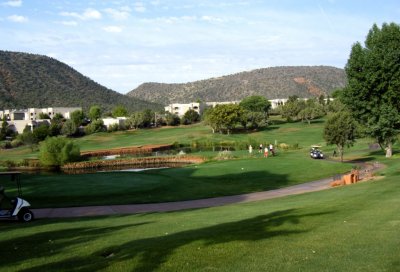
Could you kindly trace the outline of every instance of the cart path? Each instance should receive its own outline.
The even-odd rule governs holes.
[[[213,207],[237,203],[243,203],[270,199],[287,196],[311,192],[319,191],[332,188],[329,183],[333,181],[333,177],[323,179],[273,190],[245,194],[195,200],[171,202],[144,204],[116,205],[100,206],[74,207],[62,208],[54,208],[32,209],[36,218],[64,218],[109,215],[131,214],[157,212],[165,212],[201,208]],[[382,168],[383,164],[369,164],[363,163],[360,173],[360,177],[365,176]]]

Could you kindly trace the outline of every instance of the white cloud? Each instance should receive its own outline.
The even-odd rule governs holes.
[[[200,18],[204,21],[211,22],[224,22],[225,20],[221,18],[212,16],[203,16]]]
[[[61,21],[60,23],[66,26],[76,26],[79,24],[75,21]]]
[[[101,13],[97,10],[88,8],[90,9],[87,9],[81,14],[74,12],[61,12],[60,15],[66,17],[70,17],[77,18],[81,20],[88,20],[97,19],[101,19],[102,17]]]
[[[81,19],[81,15],[75,12],[61,12],[60,15],[66,17],[72,17],[76,18]]]
[[[94,9],[86,9],[84,13],[83,12],[83,16],[84,20],[95,19],[101,19],[102,16],[100,12]]]
[[[113,19],[118,20],[125,20],[129,18],[131,10],[129,7],[121,7],[120,9],[116,9],[110,8],[105,9],[104,11],[112,17]]]
[[[114,33],[118,33],[122,32],[122,28],[117,26],[106,26],[108,27],[104,27],[103,30],[107,32]]]
[[[18,15],[10,15],[12,16],[8,16],[7,19],[10,21],[18,23],[24,23],[29,21],[30,20],[26,17]]]
[[[12,1],[3,2],[2,4],[3,6],[18,7],[22,6],[22,0],[10,0]]]
[[[142,2],[139,2],[135,3],[134,7],[135,11],[142,13],[146,11],[146,8]]]

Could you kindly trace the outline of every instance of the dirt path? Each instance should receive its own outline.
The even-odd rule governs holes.
[[[238,195],[212,198],[186,201],[146,204],[119,205],[99,206],[59,208],[32,209],[36,218],[63,218],[76,217],[95,216],[106,215],[129,214],[156,212],[163,212],[210,207],[220,206],[229,204],[250,202],[275,198],[323,190],[331,188],[330,183],[334,178],[330,177],[321,180],[305,183],[283,188],[267,191]],[[381,164],[364,164],[361,173],[361,177],[365,177],[382,168]]]

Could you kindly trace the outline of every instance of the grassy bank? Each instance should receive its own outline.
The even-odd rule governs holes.
[[[350,170],[352,164],[342,164],[310,159],[307,154],[300,152],[284,152],[275,157],[264,158],[258,153],[252,157],[223,161],[212,161],[207,163],[179,168],[164,169],[141,172],[109,172],[89,174],[66,175],[56,174],[22,175],[24,197],[28,199],[34,207],[58,207],[113,204],[144,203],[174,201],[205,198],[246,193],[274,189],[301,183],[339,174]]]
[[[201,149],[208,150],[213,147],[217,150],[221,150],[229,146],[235,149],[246,149],[249,143],[256,147],[261,143],[265,144],[270,143],[283,143],[300,148],[308,148],[313,144],[324,144],[321,140],[322,135],[323,121],[317,121],[310,125],[302,123],[295,123],[272,125],[262,131],[238,133],[230,135],[216,134],[212,133],[210,127],[200,124],[188,126],[171,127],[167,127],[152,129],[145,129],[107,133],[98,133],[80,138],[73,139],[80,147],[81,151],[98,150],[131,146],[135,146],[159,144],[176,144],[194,147]],[[0,150],[0,161],[21,161],[28,158],[37,158],[38,151],[33,151],[27,147],[20,147],[15,149],[5,150]]]
[[[29,224],[0,223],[0,254],[2,258],[0,270],[7,271],[211,271],[398,271],[400,267],[399,259],[400,235],[398,231],[400,219],[400,185],[398,178],[399,160],[378,158],[389,166],[383,171],[384,179],[312,193],[265,201],[189,211],[122,216],[53,220],[39,220]]]

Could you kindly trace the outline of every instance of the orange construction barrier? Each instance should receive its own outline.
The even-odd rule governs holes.
[[[360,180],[359,173],[359,171],[355,169],[353,169],[350,174],[344,175],[342,176],[340,180],[336,180],[330,183],[331,187],[339,186],[343,185],[347,185],[351,184],[356,183]]]

